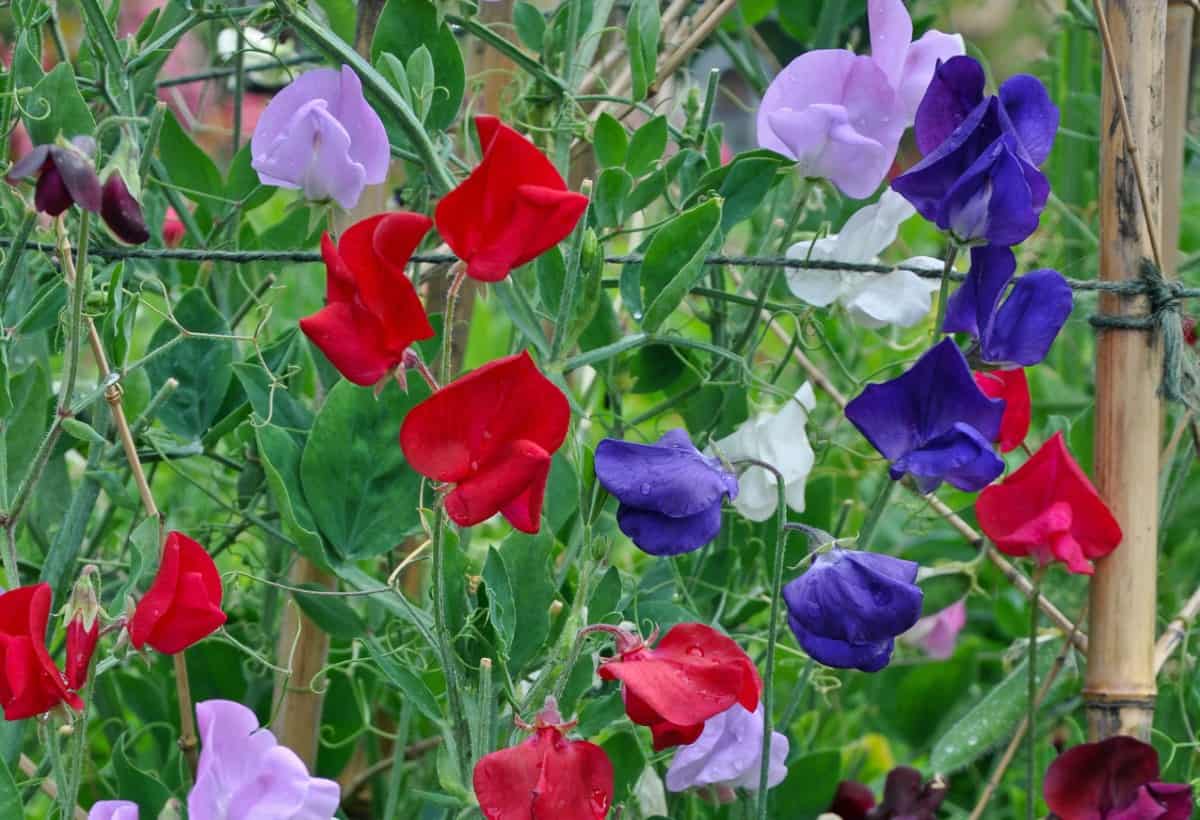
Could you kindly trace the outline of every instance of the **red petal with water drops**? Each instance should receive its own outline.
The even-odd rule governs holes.
[[[1021,368],[1007,370],[998,370],[978,372],[974,374],[975,381],[983,393],[991,398],[999,398],[1005,400],[1005,408],[1000,427],[997,443],[1001,452],[1009,452],[1020,446],[1029,432],[1031,420],[1031,400],[1025,370]]]
[[[484,816],[490,820],[603,820],[608,814],[613,792],[613,768],[605,752],[597,745],[581,740],[569,741],[558,727],[542,726],[532,736],[516,746],[486,755],[476,765],[473,776],[474,789]]]
[[[1002,552],[1016,556],[1033,556],[1043,563],[1056,559],[1062,561],[1071,572],[1092,574],[1091,561],[1105,556],[1118,547],[1122,538],[1121,527],[1067,448],[1061,431],[1050,439],[1020,468],[1001,482],[985,488],[976,499],[976,514],[981,528]]]

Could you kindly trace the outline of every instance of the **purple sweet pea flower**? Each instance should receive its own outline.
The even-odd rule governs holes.
[[[835,548],[818,556],[804,574],[784,586],[783,593],[788,612],[788,623],[804,651],[823,665],[839,668],[854,668],[866,672],[879,671],[890,662],[896,637],[914,625],[921,613],[923,593],[914,583],[919,568],[915,562],[875,553]]]
[[[1040,363],[1073,309],[1072,289],[1056,270],[1042,269],[1030,272],[1016,279],[1007,298],[1000,302],[1016,270],[1015,256],[1008,247],[991,245],[971,249],[971,269],[961,286],[948,300],[943,332],[968,332],[979,341],[979,352],[983,361],[1000,367],[1029,366]]]
[[[105,800],[93,804],[87,816],[88,820],[139,820],[139,809],[136,803],[124,800]]]
[[[963,54],[962,36],[930,31],[912,43],[912,23],[902,0],[869,0],[868,11],[872,56],[858,56],[847,50],[814,50],[801,55],[784,68],[767,89],[757,115],[758,144],[797,160],[802,175],[828,178],[849,197],[866,198],[878,188],[893,161],[901,136],[912,120],[938,61]]]
[[[390,158],[390,147],[382,121],[364,98],[359,78],[347,65],[340,70],[320,69],[303,73],[273,98],[260,117],[251,141],[252,165],[263,184],[301,190],[310,201],[335,200],[344,208],[351,209],[356,205],[365,186],[383,182],[387,174]]]
[[[675,792],[713,787],[719,790],[741,788],[757,791],[760,781],[764,719],[762,703],[752,713],[736,702],[732,707],[707,720],[702,733],[696,741],[677,750],[666,776],[666,789]],[[782,782],[787,773],[786,760],[790,748],[787,736],[774,731],[772,735],[768,787],[772,788]]]
[[[291,749],[279,745],[271,732],[260,728],[254,712],[239,703],[223,700],[208,700],[197,704],[196,711],[202,746],[195,783],[188,797],[188,815],[207,820],[239,820],[252,817],[258,820],[332,820],[339,805],[340,788],[335,781],[310,776],[304,764]]]
[[[845,415],[891,464],[890,475],[897,480],[911,472],[921,492],[932,492],[943,480],[962,490],[974,493],[991,483],[1004,470],[1004,464],[991,445],[997,437],[1004,409],[1004,400],[988,398],[977,386],[961,350],[948,338],[928,350],[907,372],[889,382],[869,385],[845,407]]]
[[[724,469],[718,459],[704,456],[694,447],[685,430],[676,428],[666,433],[654,444],[646,445],[612,439],[602,439],[595,452],[595,472],[602,486],[620,501],[617,516],[619,527],[643,551],[656,555],[674,555],[699,549],[713,540],[720,530],[722,500],[735,498],[739,489],[736,477]]]
[[[917,143],[925,158],[892,182],[892,187],[910,201],[920,214],[964,243],[983,240],[998,245],[1014,245],[1026,239],[1036,228],[1049,194],[1049,183],[1038,168],[1048,156],[1058,128],[1059,113],[1041,82],[1030,75],[1014,75],[1001,86],[999,94],[984,98],[984,71],[975,59],[958,56],[938,65],[914,119]]]
[[[100,211],[102,197],[101,186],[91,159],[96,149],[96,142],[89,136],[76,136],[68,144],[46,144],[36,146],[10,168],[6,178],[10,185],[36,175],[35,209],[56,218],[74,204],[94,213]]]

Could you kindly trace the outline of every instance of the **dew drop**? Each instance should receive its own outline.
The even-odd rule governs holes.
[[[479,467],[478,461],[472,460],[470,463],[470,467],[471,471],[477,471]]]
[[[651,491],[651,485],[647,482],[643,482],[640,487],[640,491],[642,495],[649,495]]]
[[[610,806],[610,799],[609,795],[599,788],[593,788],[591,794],[590,801],[592,810],[598,816],[603,816],[608,810]]]
[[[696,657],[704,657],[704,652],[702,648],[698,646],[690,646],[687,650],[687,654]]]

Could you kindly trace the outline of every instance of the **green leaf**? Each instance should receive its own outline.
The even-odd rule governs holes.
[[[150,772],[137,768],[129,759],[126,746],[129,741],[129,733],[127,732],[118,739],[112,751],[111,760],[117,780],[117,792],[122,799],[132,801],[138,805],[141,816],[156,817],[171,795],[170,791],[164,783]]]
[[[74,72],[69,62],[61,62],[41,78],[22,102],[24,110],[35,116],[25,116],[25,123],[34,145],[53,143],[59,134],[68,139],[81,135],[93,136],[96,126],[95,121],[79,91]],[[49,112],[42,120],[33,118]]]
[[[160,407],[158,417],[169,430],[188,440],[199,440],[216,418],[232,377],[233,344],[230,339],[186,338],[149,361],[146,366],[152,392],[156,393],[169,378],[176,378],[179,387],[170,394]],[[208,334],[227,335],[231,332],[226,321],[201,288],[187,291],[174,307],[173,316],[186,331]],[[154,350],[174,340],[180,334],[174,324],[164,320],[150,339],[149,349]]]
[[[614,783],[613,804],[625,801],[632,791],[645,766],[646,758],[637,739],[631,732],[620,731],[603,740],[600,744],[613,764]]]
[[[323,591],[328,592],[326,588],[313,584],[303,584],[304,588],[313,590],[315,594],[293,591],[293,597],[300,608],[320,629],[336,639],[349,641],[367,634],[367,626],[360,616],[339,596],[318,593]]]
[[[24,477],[45,434],[49,424],[51,394],[46,375],[40,367],[34,365],[11,377],[11,391],[13,407],[0,428],[7,459],[7,497],[3,499],[6,507]]]
[[[665,116],[657,116],[644,124],[634,133],[630,141],[625,161],[626,170],[636,178],[650,171],[661,158],[666,148],[669,134]]]
[[[667,183],[667,175],[665,169],[659,169],[638,183],[626,200],[624,207],[625,214],[630,215],[644,209],[660,197],[666,189]]]
[[[251,144],[247,143],[235,154],[229,168],[225,197],[241,203],[239,210],[243,213],[250,211],[267,201],[275,192],[276,188],[261,184],[257,173],[252,167]]]
[[[606,112],[602,112],[595,125],[593,135],[593,142],[597,160],[601,168],[605,168],[621,166],[625,163],[629,145],[629,137],[623,125],[614,117]]]
[[[703,260],[707,254],[721,239],[720,225],[722,209],[720,199],[711,199],[681,214],[658,230],[647,248],[642,262],[640,280],[641,290],[646,308],[642,323],[643,328],[649,332],[655,331],[677,307],[688,292],[704,274]]]
[[[617,568],[610,566],[594,588],[588,604],[588,614],[591,622],[602,622],[611,615],[620,614],[619,607],[623,591],[620,573]]]
[[[432,58],[436,87],[426,120],[427,127],[432,130],[444,130],[454,121],[463,98],[466,78],[463,58],[456,39],[449,25],[441,21],[435,5],[429,0],[387,0],[376,26],[371,46],[371,62],[376,63],[383,52],[390,52],[401,61],[408,62],[411,55],[424,46]],[[396,128],[389,128],[389,133],[395,133]]]
[[[612,167],[602,170],[598,178],[592,199],[592,205],[598,227],[618,227],[622,222],[624,204],[633,186],[633,179],[627,171],[618,167]]]
[[[1024,658],[1013,671],[936,741],[930,757],[930,766],[936,773],[949,774],[965,767],[1010,737],[1018,722],[1027,711],[1028,695],[1028,659]],[[1040,707],[1044,709],[1059,701],[1075,688],[1078,678],[1078,671],[1071,652],[1063,670],[1055,680]],[[1052,666],[1060,649],[1054,642],[1047,642],[1040,646],[1037,661],[1039,687]]]
[[[522,0],[518,0],[513,9],[513,24],[518,37],[523,44],[535,52],[542,52],[546,24],[545,19],[541,11],[531,4]]]
[[[628,13],[626,28],[626,39],[632,76],[632,90],[631,95],[634,100],[644,99],[655,76],[658,46],[661,26],[661,20],[658,0],[633,0]]]
[[[224,197],[225,187],[221,174],[208,154],[195,143],[190,136],[180,125],[174,114],[169,109],[165,115],[158,145],[159,155],[172,183],[185,189],[182,193],[190,199],[201,204],[209,202],[208,197]]]
[[[91,425],[74,418],[64,418],[61,423],[64,431],[77,440],[102,446],[107,445],[107,440],[94,429]]]
[[[316,418],[301,457],[300,474],[302,487],[315,521],[335,553],[348,561],[383,554],[420,528],[417,512],[421,478],[407,466],[397,440],[399,423],[413,406],[429,394],[424,384],[411,382],[407,395],[391,382],[376,399],[372,391],[343,380],[334,385]]]
[[[10,770],[3,760],[0,760],[0,817],[16,818],[25,816],[23,802],[18,788]]]
[[[367,638],[366,644],[373,658],[385,675],[419,711],[432,721],[441,722],[443,718],[441,710],[435,697],[423,680],[403,665],[397,662],[378,639],[372,636]]]
[[[513,531],[502,543],[499,550],[510,578],[515,582],[512,588],[515,616],[512,644],[508,656],[509,673],[515,678],[538,653],[549,634],[550,627],[549,608],[555,596],[555,588],[550,577],[549,558],[554,537],[544,528],[537,536]]]
[[[258,452],[271,498],[279,512],[284,531],[295,541],[301,554],[322,568],[329,567],[330,558],[303,495],[300,478],[301,446],[292,435],[273,425],[260,425],[255,431]]]
[[[511,580],[502,555],[495,547],[489,547],[482,574],[487,591],[488,601],[488,616],[500,642],[502,651],[507,655],[511,649],[516,626],[516,614]]]
[[[147,518],[138,524],[129,536],[129,570],[125,581],[112,597],[110,605],[116,610],[123,609],[126,596],[136,591],[142,577],[148,569],[152,569],[158,564],[161,545],[161,529],[159,520]]]
[[[272,374],[255,361],[233,363],[232,368],[254,412],[260,421],[291,431],[307,431],[312,425],[313,416],[310,410],[298,401],[282,383],[272,384]]]
[[[768,151],[752,151],[735,157],[732,162],[721,166],[705,174],[699,181],[687,205],[694,204],[702,195],[716,193],[723,198],[722,230],[726,232],[734,225],[751,216],[780,179],[777,171],[790,163],[783,157]]]
[[[788,765],[788,774],[784,781],[771,791],[768,816],[774,820],[812,820],[822,813],[831,804],[841,777],[841,753],[836,750],[822,750],[801,756]]]
[[[422,44],[412,52],[407,61],[405,71],[416,106],[417,114],[423,121],[433,101],[435,84],[435,69],[432,57],[429,50]]]

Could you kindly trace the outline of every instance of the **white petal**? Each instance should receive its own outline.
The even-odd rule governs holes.
[[[878,201],[859,210],[850,217],[839,234],[840,260],[857,263],[869,263],[895,241],[900,224],[916,214],[915,208],[897,193],[889,188],[883,193]]]
[[[907,270],[896,270],[889,274],[875,275],[867,287],[860,290],[846,305],[853,320],[870,327],[877,327],[887,324],[910,327],[919,323],[927,316],[931,308],[931,294],[939,288],[937,280],[922,278]]]
[[[786,275],[789,287],[796,297],[816,307],[825,307],[838,300],[843,295],[847,274],[843,271],[838,271],[798,268],[789,268]],[[796,243],[789,248],[786,254],[787,258],[796,259],[828,261],[842,259],[839,235],[832,235],[823,238]]]

